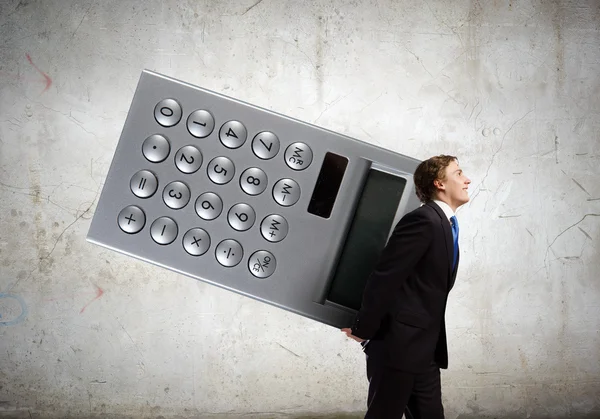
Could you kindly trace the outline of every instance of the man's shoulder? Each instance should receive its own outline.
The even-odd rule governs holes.
[[[412,229],[417,228],[423,232],[428,231],[433,231],[438,223],[439,225],[439,216],[434,208],[426,204],[425,204],[403,215],[396,225],[394,231],[399,232],[405,231],[405,229]]]
[[[437,216],[437,212],[430,204],[424,204],[419,207],[405,214],[402,218],[410,219],[423,218],[429,218],[427,219],[435,220]]]
[[[408,212],[401,217],[397,224],[397,228],[402,228],[403,226],[416,225],[420,225],[424,226],[427,225],[434,226],[439,218],[434,208],[426,204],[425,204],[413,210]]]

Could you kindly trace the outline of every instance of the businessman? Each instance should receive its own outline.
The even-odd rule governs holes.
[[[415,419],[442,419],[444,415],[441,395],[440,368],[446,369],[448,365],[445,319],[445,312],[448,295],[454,284],[459,261],[457,208],[469,201],[468,188],[471,181],[462,171],[455,156],[439,155],[420,163],[414,174],[415,191],[423,205],[403,217],[395,227],[381,256],[364,289],[361,308],[351,328],[342,329],[349,337],[361,343],[366,354],[369,385],[366,419],[400,419],[405,410]]]

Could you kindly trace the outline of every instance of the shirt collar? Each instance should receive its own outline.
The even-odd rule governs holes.
[[[440,200],[433,199],[433,203],[434,201],[442,210],[448,219],[449,221],[452,216],[455,216],[455,214],[451,207],[446,203]]]

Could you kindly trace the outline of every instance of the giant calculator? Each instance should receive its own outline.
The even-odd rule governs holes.
[[[142,72],[87,237],[91,242],[336,327],[349,327],[360,305],[363,288],[396,223],[407,212],[419,206],[411,176],[420,161],[178,80],[146,70]]]

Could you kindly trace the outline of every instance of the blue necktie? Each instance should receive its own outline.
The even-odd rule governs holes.
[[[456,266],[458,254],[458,241],[459,231],[458,222],[455,216],[452,216],[450,219],[452,226],[452,231],[454,243],[453,262],[452,269],[453,273]]]

